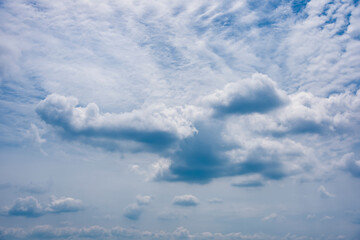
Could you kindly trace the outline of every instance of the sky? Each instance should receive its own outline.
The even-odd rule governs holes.
[[[360,9],[358,0],[241,0],[233,1],[195,0],[191,1],[169,0],[148,1],[144,0],[66,0],[58,1],[36,0],[0,0],[0,240],[40,239],[113,240],[119,239],[266,240],[359,240],[360,234]]]

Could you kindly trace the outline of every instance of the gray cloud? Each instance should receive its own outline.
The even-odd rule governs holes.
[[[124,209],[124,217],[126,217],[128,219],[133,220],[135,221],[140,219],[140,217],[145,210],[145,207],[151,203],[152,198],[151,196],[141,195],[137,195],[136,200],[136,202],[129,205]]]
[[[175,196],[172,201],[173,205],[184,206],[182,207],[196,206],[200,203],[199,202],[198,198],[192,195],[186,194],[188,195]]]
[[[12,206],[9,208],[8,213],[9,216],[15,216],[34,217],[38,217],[44,214],[44,210],[36,198],[32,196],[28,196],[28,197],[16,199]]]
[[[136,204],[131,204],[125,208],[124,211],[124,217],[125,217],[131,220],[139,220],[139,219],[141,215],[144,211],[144,207]]]
[[[357,160],[355,156],[355,153],[347,153],[349,154],[345,154],[339,162],[339,163],[336,164],[338,168],[351,174],[353,177],[360,178],[360,160]]]

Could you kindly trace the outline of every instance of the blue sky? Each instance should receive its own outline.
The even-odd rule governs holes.
[[[360,9],[357,1],[300,0],[286,1],[183,1],[107,0],[103,1],[81,0],[48,1],[44,0],[2,0],[0,7],[0,239],[214,239],[218,240],[249,239],[358,239],[360,235],[360,130]]]

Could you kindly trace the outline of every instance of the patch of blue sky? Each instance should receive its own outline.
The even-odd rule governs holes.
[[[293,0],[291,3],[291,7],[292,11],[296,14],[301,14],[306,7],[309,1],[310,3],[310,0],[309,0]]]

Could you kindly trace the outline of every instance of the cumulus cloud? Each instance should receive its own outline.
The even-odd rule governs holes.
[[[17,216],[34,217],[38,217],[44,214],[44,210],[36,198],[32,196],[28,196],[28,197],[16,199],[13,204],[8,210],[8,215],[11,216]]]
[[[321,185],[318,189],[318,191],[320,195],[320,197],[325,199],[327,198],[331,198],[335,197],[335,195],[328,192],[325,187]]]
[[[192,195],[186,194],[188,195],[175,196],[172,201],[173,205],[184,206],[182,207],[196,206],[200,203],[199,202],[198,198]]]
[[[36,198],[32,196],[21,198],[16,199],[11,207],[7,208],[7,215],[10,216],[38,217],[50,213],[54,213],[54,214],[70,212],[75,212],[79,211],[83,209],[82,201],[80,200],[69,197],[65,197],[57,198],[54,196],[52,196],[51,201],[47,206],[40,204]]]
[[[360,178],[360,160],[356,159],[356,158],[354,153],[349,153],[347,154],[346,154],[341,158],[340,162],[336,163],[336,166],[340,169],[344,171],[349,172],[353,177]]]
[[[75,212],[79,211],[83,209],[83,205],[81,200],[72,198],[70,197],[62,197],[58,198],[54,196],[51,197],[51,202],[48,206],[47,211],[55,213],[70,212]]]
[[[239,82],[227,84],[223,90],[218,90],[214,93],[203,98],[203,101],[212,107],[216,116],[221,117],[231,114],[237,114],[264,113],[280,107],[286,103],[286,93],[276,88],[276,83],[267,76],[262,74],[254,74],[250,79],[243,79]]]
[[[147,205],[151,202],[152,198],[151,196],[143,195],[137,195],[136,200],[138,205],[142,206],[143,205]]]
[[[157,105],[146,108],[118,114],[112,113],[101,113],[98,106],[94,103],[90,103],[85,107],[78,106],[78,100],[73,97],[67,97],[56,94],[51,94],[38,104],[36,111],[43,121],[49,124],[59,128],[66,134],[76,137],[87,137],[126,140],[139,142],[153,148],[162,148],[171,145],[175,140],[185,138],[194,134],[196,130],[186,116],[186,111],[182,108],[167,108],[163,105]]]
[[[133,220],[135,221],[140,219],[140,217],[145,210],[145,207],[151,203],[152,198],[151,196],[143,195],[137,195],[136,200],[136,202],[129,205],[124,209],[124,217],[126,217],[128,219]]]

